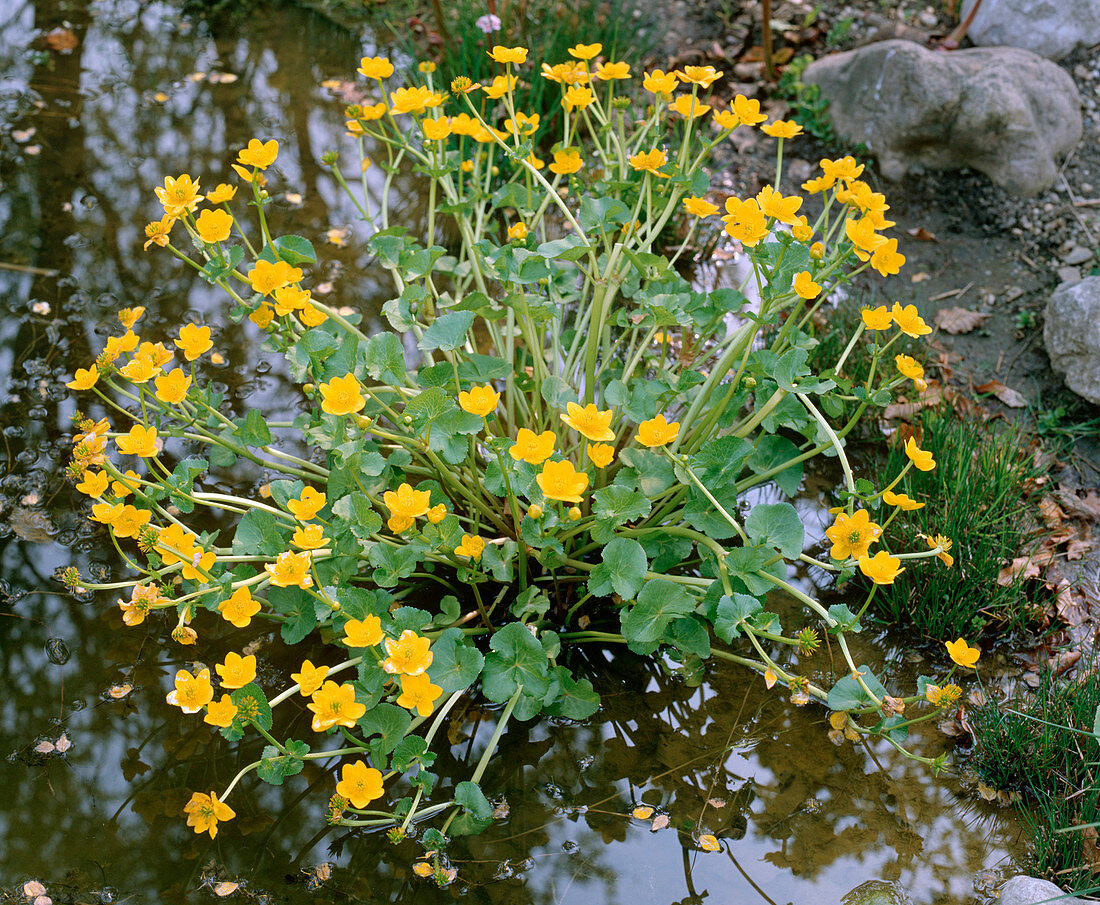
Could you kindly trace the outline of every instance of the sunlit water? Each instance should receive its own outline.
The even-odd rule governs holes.
[[[278,789],[247,780],[231,801],[239,816],[212,841],[187,829],[180,810],[192,790],[221,789],[257,749],[228,747],[207,726],[164,703],[170,675],[192,657],[211,663],[254,637],[208,625],[195,652],[165,644],[162,622],[126,629],[109,593],[77,599],[59,594],[54,570],[75,562],[85,574],[122,575],[103,535],[76,510],[83,502],[62,477],[74,404],[61,383],[98,352],[120,306],[147,305],[142,335],[161,339],[186,318],[208,322],[226,362],[209,375],[225,384],[233,414],[293,412],[299,399],[277,365],[262,354],[254,327],[228,323],[223,298],[160,249],[142,250],[141,226],[159,214],[151,188],[166,176],[189,172],[208,188],[234,178],[227,164],[250,137],[277,137],[282,145],[272,184],[275,230],[307,235],[321,251],[314,284],[332,283],[327,302],[358,308],[374,328],[390,282],[362,251],[365,228],[319,161],[325,150],[353,150],[341,127],[343,103],[319,83],[351,74],[370,39],[282,5],[213,31],[164,3],[10,1],[0,5],[0,265],[0,287],[8,314],[0,323],[0,399],[3,403],[0,547],[0,751],[11,754],[0,766],[0,889],[38,878],[57,901],[210,901],[217,881],[243,882],[235,896],[263,901],[467,901],[493,903],[834,903],[868,880],[894,884],[919,905],[971,902],[975,873],[1019,854],[1014,824],[886,747],[833,747],[820,708],[795,708],[744,672],[714,666],[698,688],[624,652],[587,651],[588,666],[606,706],[584,724],[548,720],[510,724],[484,783],[504,814],[480,837],[455,843],[451,855],[459,880],[440,891],[410,873],[418,846],[326,827],[323,816],[336,765],[316,763]],[[445,783],[469,776],[497,717],[470,704],[451,721],[437,767]],[[829,481],[814,480],[797,503],[816,542],[826,522]],[[293,662],[260,637],[261,683],[272,690],[284,685]],[[393,204],[406,223],[420,217],[413,185],[396,181]],[[906,686],[919,664],[880,653],[866,655]],[[77,45],[67,52],[50,49],[45,37],[57,27],[71,30]],[[705,855],[692,842],[699,831],[718,835],[723,851]],[[938,755],[946,742],[932,730],[915,742],[921,754]],[[213,479],[256,486],[267,476],[239,470]],[[650,805],[665,827],[629,816],[641,804]],[[824,649],[817,657],[823,685],[831,663]],[[328,241],[330,229],[348,230],[345,246]],[[380,192],[378,171],[370,172],[371,192]],[[299,719],[298,738],[312,735]]]

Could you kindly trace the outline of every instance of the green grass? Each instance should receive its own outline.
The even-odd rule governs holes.
[[[1100,673],[1078,665],[1080,680],[1071,683],[1046,674],[1036,690],[1024,689],[1001,705],[989,703],[971,713],[977,741],[969,765],[981,781],[997,790],[1018,793],[1020,819],[1031,840],[1032,871],[1073,890],[1095,889],[1098,881],[1089,864],[1100,860],[1100,849],[1095,848],[1097,837],[1079,827],[1100,821],[1100,787],[1094,774],[1100,755],[1100,743],[1067,727],[1091,732],[1100,698]]]
[[[917,533],[944,535],[953,541],[954,567],[948,568],[934,560],[912,568],[906,580],[880,588],[874,606],[880,620],[907,626],[937,641],[961,636],[975,639],[984,630],[1025,630],[1035,609],[1022,579],[1003,587],[996,581],[1003,565],[1016,556],[1027,537],[1024,512],[1031,482],[1043,472],[1034,464],[1026,437],[1018,429],[973,421],[948,410],[941,412],[926,410],[920,419],[922,448],[933,452],[938,466],[931,472],[910,471],[895,490],[925,503],[925,508],[902,514],[887,528],[891,549],[918,549],[923,545]],[[907,461],[901,449],[893,448],[885,466],[885,475],[898,475]]]

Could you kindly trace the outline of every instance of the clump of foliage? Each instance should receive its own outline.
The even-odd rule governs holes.
[[[1029,451],[1027,438],[1014,428],[996,430],[952,410],[925,410],[919,419],[921,442],[937,450],[938,468],[933,472],[908,472],[896,490],[925,503],[921,509],[902,511],[885,525],[889,536],[899,539],[934,526],[935,533],[951,540],[950,555],[959,559],[958,566],[947,572],[928,572],[920,582],[884,588],[876,603],[876,613],[890,622],[910,625],[929,638],[957,635],[972,636],[994,626],[1001,630],[1022,630],[1028,624],[1033,607],[1022,578],[1003,585],[998,581],[1003,566],[1018,555],[1031,529],[1023,514],[1035,480],[1044,472]],[[887,459],[887,472],[904,462],[904,451],[894,448]]]
[[[445,851],[445,833],[476,833],[493,813],[480,781],[508,719],[587,718],[600,705],[591,680],[569,668],[571,648],[616,643],[669,663],[695,682],[708,660],[737,664],[788,691],[793,704],[824,703],[837,744],[877,735],[902,749],[913,710],[948,707],[959,689],[922,679],[914,695],[891,690],[851,656],[847,642],[878,589],[919,568],[941,569],[945,547],[882,531],[868,516],[894,473],[856,480],[844,439],[867,410],[887,405],[895,388],[921,375],[912,365],[884,359],[898,338],[931,332],[912,306],[867,308],[835,362],[811,370],[805,325],[836,288],[869,268],[891,276],[904,262],[882,216],[886,201],[863,182],[854,159],[826,160],[806,191],[826,193],[823,211],[812,224],[798,212],[804,199],[766,187],[754,198],[725,200],[724,232],[747,248],[762,301],[753,309],[737,290],[696,291],[673,267],[700,222],[720,212],[708,199],[707,155],[736,129],[758,128],[777,140],[777,175],[797,123],[766,121],[757,102],[738,96],[727,109],[707,104],[706,91],[721,74],[709,66],[633,75],[625,62],[594,63],[602,47],[569,47],[569,58],[544,66],[564,110],[547,164],[532,145],[536,115],[516,106],[517,79],[530,71],[526,47],[493,47],[497,74],[479,86],[459,75],[440,91],[433,66],[421,67],[422,83],[396,87],[388,58],[360,61],[376,98],[346,111],[361,152],[349,181],[337,153],[323,158],[370,226],[374,266],[393,275],[395,296],[382,309],[393,332],[364,333],[359,312],[327,306],[308,289],[317,253],[305,237],[271,234],[265,212],[278,142],[253,139],[232,165],[245,190],[223,182],[204,195],[187,173],[156,189],[165,214],[146,228],[147,237],[229,295],[234,319],[254,324],[268,353],[281,356],[304,396],[301,414],[287,421],[224,415],[222,391],[204,366],[219,336],[209,325],[181,324],[175,338],[137,336],[140,308],[120,311],[121,332],[68,384],[111,416],[80,419],[70,472],[136,577],[104,586],[69,571],[71,587],[129,589],[118,603],[128,626],[170,615],[176,642],[195,646],[213,622],[268,623],[286,646],[319,636],[327,655],[316,664],[306,659],[277,695],[264,692],[252,653],[177,672],[167,700],[235,741],[255,732],[267,746],[223,791],[196,792],[186,807],[189,825],[212,836],[235,813],[225,800],[246,776],[279,785],[313,761],[341,764],[328,819],[341,826],[389,827],[398,838],[414,823],[448,815],[420,837],[433,852]],[[835,456],[846,481],[828,562],[807,557],[799,512],[788,500],[749,505],[745,493],[766,481],[795,496],[807,460]],[[500,711],[495,733],[468,780],[437,790],[433,744],[456,701],[475,692]],[[388,224],[388,195],[375,210],[359,177],[373,163],[391,175],[410,165],[424,176],[430,216],[423,236]],[[792,583],[792,567],[805,561],[845,578],[858,571],[873,583],[862,604],[825,606]],[[216,477],[247,461],[267,472],[266,496],[224,492]],[[845,674],[828,690],[811,680],[822,631],[830,633]],[[290,739],[275,718],[292,698],[312,712],[312,740]],[[653,245],[674,217],[691,221],[681,249],[667,259]],[[899,475],[936,468],[933,452],[910,442]],[[777,589],[801,604],[795,623],[784,626],[768,602]],[[872,346],[865,374],[840,376],[860,343]],[[960,638],[947,647],[956,664],[972,668],[979,653]],[[437,244],[446,217],[455,245]],[[622,88],[641,82],[642,104]]]
[[[1035,690],[1022,687],[1006,703],[989,702],[971,714],[977,742],[969,764],[980,779],[991,788],[1018,798],[1018,810],[1031,842],[1030,855],[1035,871],[1070,889],[1091,890],[1095,888],[1095,867],[1100,858],[1096,827],[1100,825],[1100,792],[1094,773],[1100,737],[1100,674],[1095,667],[1084,669],[1079,665],[1079,679],[1070,682],[1046,672]]]
[[[821,94],[820,86],[804,82],[802,78],[808,65],[814,61],[810,54],[803,54],[791,60],[785,67],[776,83],[776,94],[788,101],[791,107],[791,118],[802,126],[806,132],[830,146],[838,146],[840,142],[828,113],[828,102]],[[843,23],[838,23],[829,35]]]

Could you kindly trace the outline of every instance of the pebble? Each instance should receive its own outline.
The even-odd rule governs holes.
[[[1057,269],[1057,275],[1060,283],[1078,283],[1082,280],[1080,269],[1076,267],[1068,266]]]
[[[1085,248],[1081,246],[1074,246],[1062,257],[1062,261],[1065,265],[1070,266],[1082,265],[1092,260],[1094,256],[1093,250]]]

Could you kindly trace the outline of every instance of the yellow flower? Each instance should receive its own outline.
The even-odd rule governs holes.
[[[568,49],[568,54],[578,60],[590,61],[600,54],[603,48],[602,43],[594,43],[588,45],[580,43]]]
[[[760,101],[753,99],[749,99],[742,95],[736,95],[731,103],[734,113],[742,124],[751,126],[763,122],[767,119],[767,115],[760,112]]]
[[[135,626],[142,623],[150,610],[155,606],[162,605],[168,603],[156,586],[138,584],[132,588],[130,601],[119,599],[118,604],[123,613],[124,623],[129,626]]]
[[[387,655],[382,664],[384,671],[390,674],[400,674],[412,676],[424,673],[432,664],[434,656],[430,649],[430,639],[418,635],[413,630],[404,630],[398,639],[386,638],[384,644]]]
[[[129,538],[136,537],[139,532],[151,520],[151,513],[128,504],[122,506],[111,523],[112,530],[118,538]]]
[[[760,209],[756,199],[742,200],[730,197],[724,202],[727,213],[721,219],[725,224],[724,231],[747,247],[754,247],[768,234],[767,219]]]
[[[824,245],[820,242],[814,242],[811,246],[809,250],[812,257],[818,260],[822,259],[824,256]]]
[[[556,438],[552,431],[545,431],[537,435],[532,431],[526,428],[521,428],[518,432],[516,442],[508,451],[514,460],[527,462],[534,465],[539,465],[553,453]]]
[[[492,50],[487,52],[490,57],[497,63],[505,64],[509,63],[519,65],[525,63],[529,49],[519,46],[510,48],[498,45],[495,45]]]
[[[316,524],[312,524],[304,528],[298,528],[291,537],[291,544],[305,550],[309,550],[318,549],[325,546],[327,541],[324,536],[322,526]]]
[[[862,261],[868,260],[868,256],[885,243],[887,239],[875,232],[874,224],[865,217],[858,220],[849,218],[845,222],[845,234],[855,247],[857,251],[857,256]]]
[[[355,693],[353,687],[348,684],[337,685],[334,681],[326,681],[321,688],[315,693],[307,706],[314,714],[311,725],[314,731],[323,732],[337,725],[354,728],[358,719],[366,713],[366,705],[355,701]]]
[[[574,173],[581,169],[584,165],[580,157],[579,152],[575,149],[567,149],[554,152],[554,162],[550,164],[549,168],[551,171],[560,175],[566,175]]]
[[[895,364],[900,374],[915,381],[922,381],[924,374],[924,370],[920,363],[910,356],[902,354],[895,355]]]
[[[787,139],[795,137],[803,131],[802,126],[794,122],[778,120],[772,123],[761,126],[761,131],[773,137]]]
[[[148,358],[155,367],[161,368],[168,364],[174,356],[174,353],[167,349],[162,342],[153,343],[145,341],[141,343],[136,353],[137,356]]]
[[[458,398],[460,407],[466,412],[483,417],[488,415],[496,409],[502,395],[495,391],[490,384],[482,387],[473,386],[469,392],[459,391]]]
[[[930,550],[940,548],[940,552],[936,554],[937,558],[941,560],[948,568],[952,567],[954,563],[954,559],[950,554],[953,545],[951,540],[942,535],[934,535],[933,537],[925,536],[925,540]]]
[[[910,436],[906,441],[904,447],[905,454],[913,463],[914,467],[921,471],[930,471],[934,469],[936,465],[932,452],[920,449],[915,439]]]
[[[903,511],[911,511],[918,510],[924,507],[925,503],[913,500],[904,493],[896,494],[890,491],[885,491],[882,496],[883,501],[888,505],[894,506],[899,508]]]
[[[109,477],[107,473],[103,471],[96,473],[86,470],[83,474],[83,482],[76,485],[77,490],[90,497],[95,498],[101,497],[106,492],[109,482]]]
[[[224,664],[216,664],[215,669],[220,678],[220,683],[224,688],[237,689],[249,684],[256,679],[256,659],[255,655],[242,656],[234,652],[228,652]]]
[[[225,211],[220,209],[206,209],[201,212],[195,223],[195,228],[201,240],[205,243],[211,244],[223,241],[229,237],[233,224],[233,217]]]
[[[902,332],[911,337],[916,338],[931,333],[931,329],[919,315],[914,305],[908,305],[903,307],[895,301],[891,310],[892,317]]]
[[[437,69],[437,64],[431,61],[421,61],[417,67],[419,72],[427,74],[433,74]]]
[[[615,448],[610,444],[599,444],[587,443],[587,451],[589,458],[597,468],[606,468],[613,461]]]
[[[421,120],[421,126],[426,140],[437,141],[443,140],[450,136],[452,131],[450,121],[446,116],[441,116],[436,118],[425,118]]]
[[[688,213],[700,218],[704,218],[713,215],[719,210],[718,206],[711,203],[701,198],[691,196],[683,198],[683,206]]]
[[[394,68],[387,57],[361,57],[360,66],[357,71],[365,77],[377,80],[381,80],[387,78],[393,74]]]
[[[604,81],[630,79],[629,63],[623,62],[609,62],[599,64],[595,73],[595,77]]]
[[[702,116],[711,110],[710,106],[691,96],[692,95],[682,94],[677,97],[670,106],[670,109],[684,117],[689,118],[693,120]]]
[[[239,710],[228,694],[224,694],[219,702],[212,702],[207,705],[207,712],[203,719],[205,723],[219,727],[227,727],[231,725]]]
[[[396,491],[386,491],[383,496],[384,503],[393,515],[400,515],[410,518],[416,518],[425,514],[430,506],[430,491],[416,491],[407,483],[402,483]]]
[[[905,256],[897,252],[897,239],[889,239],[877,248],[872,255],[871,260],[872,267],[878,271],[883,277],[897,274],[906,261]]]
[[[309,302],[311,295],[310,290],[303,290],[291,285],[277,287],[273,293],[272,309],[279,316],[284,316],[293,311],[300,310]]]
[[[616,438],[609,426],[614,415],[612,410],[598,410],[594,403],[590,403],[583,407],[570,401],[567,405],[567,414],[560,415],[561,420],[566,424],[590,440],[598,442],[612,441]]]
[[[509,118],[505,120],[505,130],[513,135],[528,136],[532,135],[538,128],[540,121],[540,114],[529,115],[520,111],[515,113],[515,118]]]
[[[174,679],[174,688],[166,697],[167,702],[172,705],[180,707],[183,712],[189,714],[196,713],[213,699],[213,689],[211,682],[209,669],[202,669],[196,676],[185,670],[178,670]]]
[[[814,281],[808,271],[803,271],[796,274],[793,283],[795,291],[801,298],[808,300],[812,300],[818,297],[821,292],[821,286]]]
[[[804,215],[800,215],[796,218],[796,222],[792,226],[792,234],[798,241],[807,242],[813,237],[813,227],[810,226],[807,219]]]
[[[74,375],[74,380],[65,384],[68,388],[80,391],[89,389],[95,385],[99,376],[98,369],[94,363],[89,369],[77,369]]]
[[[218,185],[215,190],[206,194],[207,201],[213,204],[229,203],[235,196],[238,187],[223,183]]]
[[[226,804],[218,800],[216,792],[211,791],[209,795],[195,792],[185,807],[184,812],[188,814],[187,825],[193,827],[197,835],[207,831],[212,839],[216,837],[218,822],[232,820],[237,814]]]
[[[431,715],[434,709],[434,703],[442,694],[442,689],[431,682],[430,677],[425,673],[417,675],[400,677],[402,694],[395,700],[398,706],[411,710],[415,709],[421,717],[427,717]]]
[[[541,71],[542,77],[559,83],[569,85],[586,83],[591,80],[584,64],[567,61],[551,67],[545,62],[541,64]]]
[[[901,560],[884,551],[880,551],[873,557],[863,555],[858,558],[858,564],[861,572],[876,584],[892,584],[897,575],[904,571],[900,564]]]
[[[273,164],[277,157],[279,148],[278,142],[274,139],[264,142],[254,138],[250,140],[247,147],[238,153],[237,162],[243,167],[254,167],[261,170]]]
[[[345,645],[352,648],[364,648],[377,646],[383,640],[384,636],[379,617],[368,613],[362,620],[348,620],[344,625],[345,636],[342,640]]]
[[[507,234],[509,240],[524,241],[527,237],[528,233],[528,229],[525,223],[518,221],[509,227]]]
[[[304,522],[312,520],[325,505],[327,498],[325,493],[318,491],[314,488],[306,486],[297,499],[288,500],[287,507],[297,520]]]
[[[259,170],[249,170],[238,163],[232,163],[231,167],[243,181],[251,183],[253,182],[257,185],[261,187],[266,185],[267,180]]]
[[[284,261],[268,262],[262,259],[257,261],[255,266],[248,274],[249,283],[253,291],[265,296],[286,285],[300,281],[303,275],[301,269],[293,267]]]
[[[591,89],[585,86],[573,86],[567,89],[563,97],[562,104],[566,110],[571,112],[576,109],[582,110],[594,102],[595,97]]]
[[[148,224],[144,227],[144,233],[147,240],[144,244],[143,249],[147,251],[150,245],[155,244],[162,248],[168,246],[170,232],[176,221],[176,217],[170,215],[166,215],[159,221],[155,221]]]
[[[156,390],[155,394],[158,399],[168,404],[179,404],[186,397],[192,381],[192,377],[184,372],[181,368],[177,367],[166,374],[158,375],[155,380]]]
[[[188,361],[194,361],[212,347],[211,330],[208,326],[200,326],[190,323],[183,326],[174,344],[181,350]]]
[[[864,165],[857,163],[854,157],[849,155],[835,160],[824,159],[820,160],[819,165],[827,177],[834,181],[840,179],[852,181],[858,178],[864,170]]]
[[[379,769],[367,766],[361,759],[352,763],[342,765],[341,778],[336,787],[336,793],[347,800],[354,809],[364,809],[373,801],[383,797],[383,777]]]
[[[663,414],[658,414],[655,418],[644,421],[639,424],[637,434],[638,442],[647,447],[653,447],[662,446],[674,440],[678,435],[680,427],[679,422],[668,422]]]
[[[334,377],[329,382],[320,384],[319,389],[322,395],[322,411],[328,414],[340,416],[360,411],[365,405],[365,400],[361,392],[359,382],[352,372],[342,377]]]
[[[199,203],[199,185],[197,181],[193,182],[188,174],[183,174],[177,178],[166,177],[163,188],[155,187],[154,192],[164,208],[166,215],[176,219],[186,211],[193,210]]]
[[[796,224],[796,213],[801,206],[803,201],[802,197],[796,196],[784,197],[770,186],[766,186],[757,194],[756,199],[762,212],[766,216],[788,224]]]
[[[869,308],[865,308],[861,310],[861,317],[867,329],[881,331],[889,329],[893,323],[893,317],[889,310],[884,306],[879,306],[873,309]]]
[[[658,170],[668,162],[667,153],[659,148],[648,152],[641,152],[629,158],[630,165],[636,171],[644,171],[661,178],[668,178],[667,174],[662,173]]]
[[[147,357],[136,357],[119,369],[119,374],[134,383],[144,383],[151,379],[157,371],[151,359]]]
[[[528,510],[528,514],[533,520],[538,521],[543,517],[544,511],[542,507],[536,504],[532,504]]]
[[[972,668],[978,660],[981,652],[979,648],[971,648],[964,639],[960,638],[953,642],[944,642],[950,657],[957,665],[968,668]]]
[[[951,705],[961,697],[962,690],[956,683],[950,683],[942,688],[930,683],[926,687],[925,696],[926,700],[935,706],[942,707],[946,707]]]
[[[427,878],[432,876],[435,870],[431,863],[424,861],[418,861],[412,864],[412,870],[415,875],[421,878]]]
[[[659,68],[643,76],[643,89],[658,96],[663,96],[667,99],[675,89],[678,83],[675,72],[666,73]]]
[[[674,73],[681,81],[698,85],[704,89],[709,88],[711,84],[724,74],[711,66],[685,66],[683,70],[678,70]]]
[[[881,536],[882,527],[870,521],[867,510],[859,509],[849,516],[843,510],[837,514],[834,524],[825,531],[825,535],[832,543],[830,554],[833,559],[842,560],[852,557],[857,558],[867,556],[870,545]]]
[[[482,555],[486,545],[484,539],[477,535],[471,536],[464,533],[460,544],[454,551],[456,555],[468,557],[474,561],[480,561]]]
[[[264,566],[265,570],[271,577],[271,584],[277,587],[288,587],[295,586],[303,588],[309,588],[314,584],[310,572],[311,561],[309,552],[296,554],[289,552],[284,552],[279,554],[275,563],[269,563]]]
[[[218,607],[219,611],[224,619],[238,628],[243,628],[249,625],[252,617],[260,611],[261,607],[260,603],[254,599],[248,587],[240,587],[226,600],[221,602]]]
[[[414,519],[404,515],[391,515],[387,520],[387,527],[393,534],[398,535],[402,533],[414,524]]]
[[[143,457],[151,457],[157,453],[157,442],[158,434],[154,427],[147,428],[140,424],[133,426],[127,435],[117,437],[116,442],[119,452],[125,455],[133,455]]]
[[[128,469],[122,473],[122,479],[113,481],[111,487],[115,496],[121,499],[133,492],[139,486],[140,476],[132,470]]]
[[[123,308],[119,310],[118,317],[120,324],[127,330],[132,330],[134,325],[144,314],[146,310],[144,306],[136,306],[132,308]]]
[[[272,321],[274,317],[274,311],[270,305],[264,301],[256,310],[249,314],[249,319],[259,327],[264,330]]]
[[[552,462],[547,461],[544,465],[541,473],[536,476],[536,480],[543,493],[547,498],[566,502],[577,503],[581,501],[581,495],[589,483],[589,477],[585,472],[577,473],[572,463],[568,461]]]
[[[315,666],[308,659],[302,662],[299,673],[291,674],[291,678],[299,687],[300,693],[305,697],[310,697],[320,688],[329,672],[329,667],[325,665]]]
[[[502,75],[494,78],[491,84],[486,86],[482,86],[482,90],[486,96],[492,99],[500,99],[508,92],[514,90],[518,82],[518,78],[513,75]],[[479,132],[476,131],[473,134],[476,139]]]

